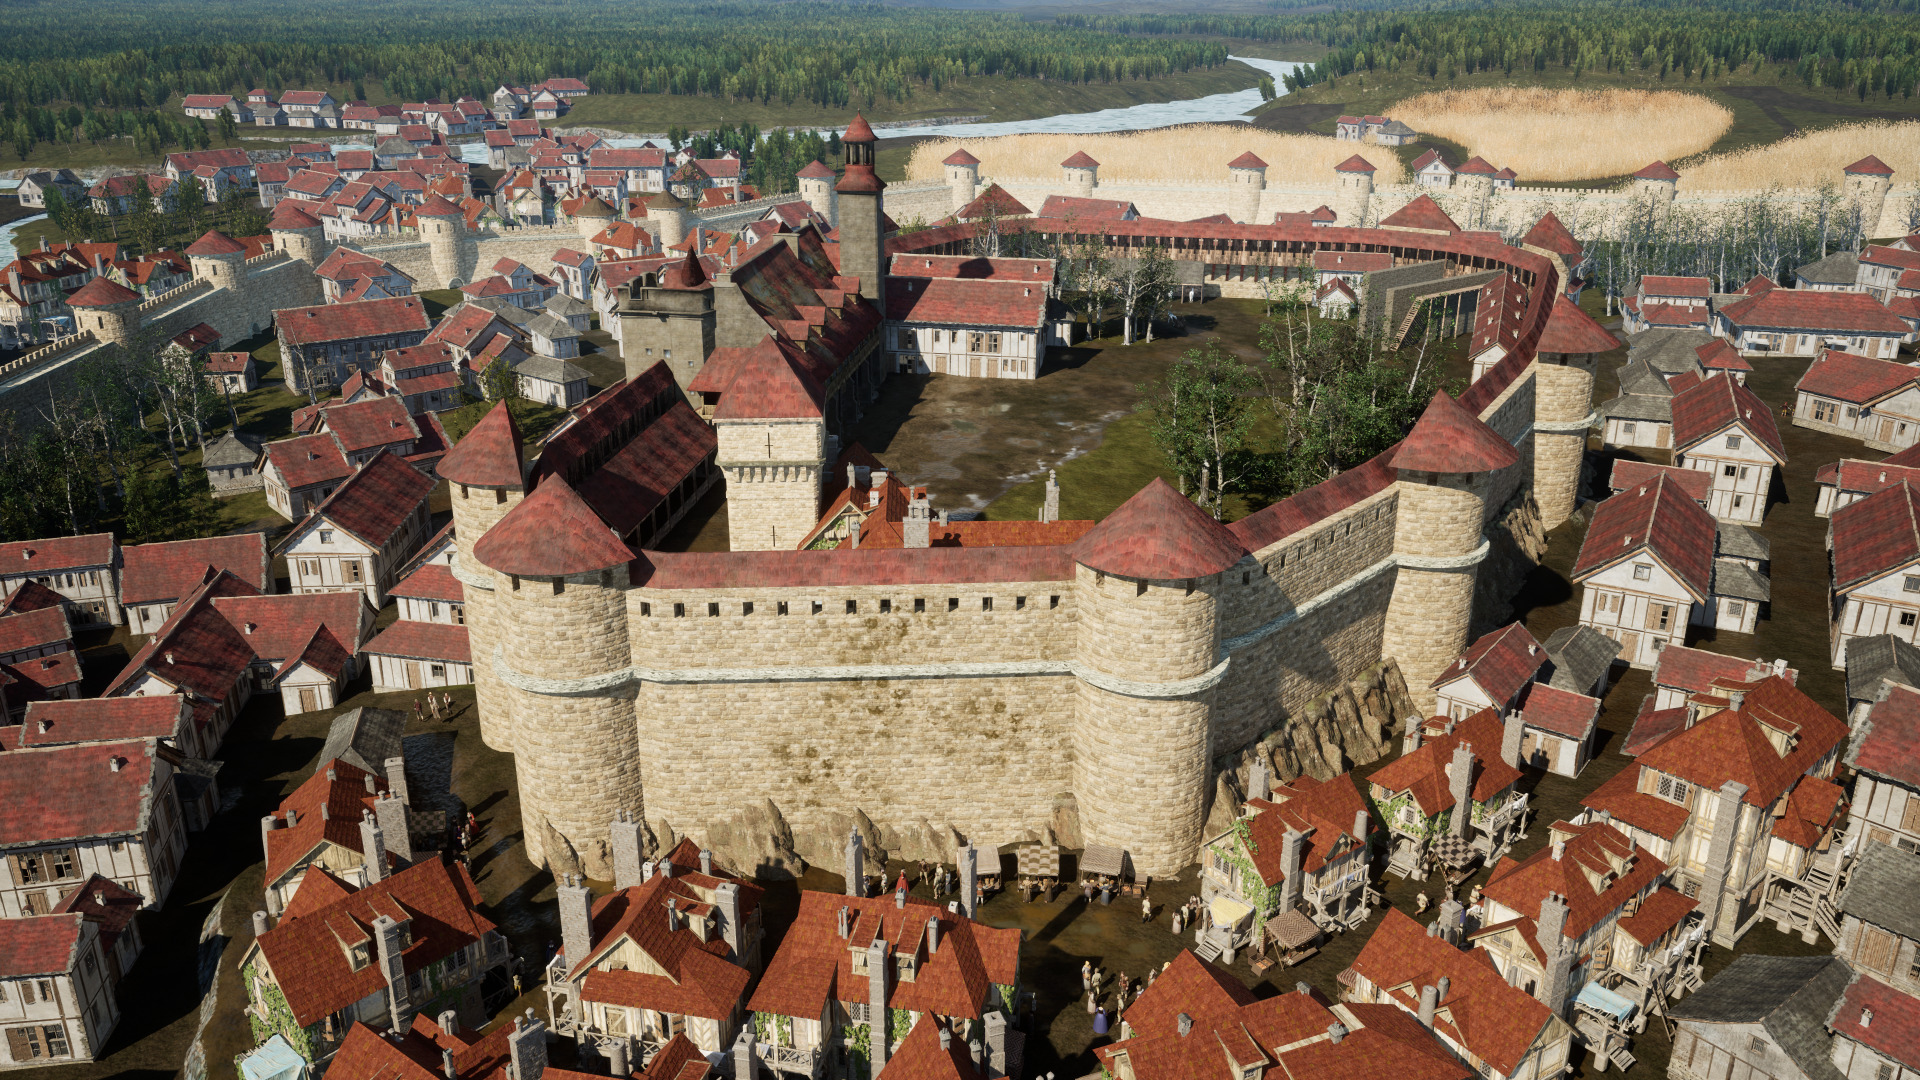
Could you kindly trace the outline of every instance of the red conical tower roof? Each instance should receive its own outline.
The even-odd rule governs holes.
[[[1083,151],[1077,151],[1061,163],[1062,167],[1097,167],[1099,163]]]
[[[104,276],[94,278],[68,297],[67,302],[70,307],[107,307],[141,300],[141,295]]]
[[[1158,477],[1082,537],[1075,547],[1075,560],[1090,569],[1135,579],[1170,580],[1204,577],[1230,568],[1248,553],[1235,535]]]
[[[1603,352],[1616,348],[1621,343],[1563,293],[1555,297],[1555,302],[1537,345],[1537,352],[1559,354],[1589,354]]]
[[[436,468],[437,475],[455,484],[494,488],[516,487],[522,484],[522,438],[506,402],[500,402],[441,459]]]
[[[660,279],[662,288],[689,290],[699,288],[709,282],[700,259],[694,252],[695,245],[690,244],[684,258],[663,268]]]
[[[1869,155],[1844,168],[1844,173],[1893,176],[1894,170],[1875,156]]]
[[[873,142],[878,141],[871,127],[861,114],[857,113],[854,121],[850,123],[842,138],[842,142]]]
[[[301,200],[283,199],[277,203],[269,222],[269,229],[279,231],[287,231],[320,228],[321,222],[300,205]]]
[[[1228,163],[1229,169],[1263,169],[1267,167],[1267,163],[1249,150],[1242,154]]]
[[[1437,391],[1428,406],[1388,463],[1395,468],[1409,471],[1447,473],[1472,473],[1493,472],[1519,461],[1518,450],[1443,391]]]
[[[963,148],[956,150],[941,162],[945,165],[980,165],[980,160]]]
[[[816,159],[798,172],[797,176],[801,178],[831,178],[835,176],[835,170]]]
[[[535,491],[476,542],[473,551],[475,559],[498,572],[525,577],[556,577],[607,569],[633,560],[633,553],[560,475],[551,475],[541,482]]]
[[[461,210],[436,193],[430,196],[415,211],[416,217],[439,217],[462,216]]]
[[[1634,174],[1634,178],[1669,181],[1679,179],[1679,174],[1663,161],[1655,161]]]
[[[1584,249],[1552,211],[1547,211],[1521,240],[1523,245],[1539,247],[1568,257],[1580,254]]]
[[[1356,153],[1335,167],[1337,172],[1361,172],[1372,173],[1378,171],[1368,161]]]
[[[244,253],[246,248],[217,230],[210,230],[184,250],[190,256],[211,256]]]

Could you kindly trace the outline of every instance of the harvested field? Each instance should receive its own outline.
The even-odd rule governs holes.
[[[1894,169],[1897,177],[1908,178],[1920,173],[1920,121],[1858,123],[1801,133],[1781,141],[1733,153],[1712,155],[1684,171],[1683,187],[1694,190],[1760,190],[1775,186],[1813,188],[1839,182],[1843,167],[1872,154]]]
[[[1575,181],[1629,175],[1655,159],[1672,161],[1705,151],[1734,124],[1733,112],[1702,95],[1681,92],[1616,89],[1587,91],[1512,87],[1441,91],[1418,95],[1393,106],[1388,114],[1419,131],[1457,142],[1496,166],[1511,168],[1527,181]]]
[[[1058,177],[1061,161],[1082,150],[1099,161],[1101,181],[1224,183],[1228,180],[1226,164],[1248,150],[1267,161],[1269,184],[1288,182],[1331,183],[1334,167],[1362,147],[1323,136],[1265,131],[1243,124],[1207,124],[1122,133],[1082,134],[1027,134],[978,139],[935,139],[915,146],[907,167],[908,180],[933,180],[943,177],[941,161],[962,146],[982,161],[981,177]],[[1377,152],[1367,159],[1376,166],[1375,184],[1396,184],[1405,176],[1391,153]]]

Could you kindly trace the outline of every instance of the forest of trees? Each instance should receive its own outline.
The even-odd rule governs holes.
[[[1060,15],[1059,22],[1072,27],[1152,36],[1206,34],[1274,41],[1313,41],[1329,48],[1327,56],[1287,77],[1289,90],[1360,72],[1409,71],[1432,78],[1496,71],[1563,69],[1572,72],[1638,73],[1665,80],[1709,79],[1728,71],[1764,64],[1787,70],[1807,88],[1840,89],[1866,100],[1913,96],[1920,76],[1920,1],[1896,0],[1841,5],[1807,0],[1626,0],[1599,6],[1554,0],[1476,0],[1472,3],[1416,0],[1412,3],[1337,5],[1338,10],[1311,14],[1272,14]]]
[[[105,0],[77,19],[71,6],[50,0],[25,0],[8,6],[8,33],[0,38],[0,132],[14,138],[24,118],[34,139],[52,140],[59,124],[82,129],[88,110],[113,110],[93,126],[119,125],[119,111],[154,109],[177,95],[380,82],[389,97],[410,100],[488,95],[500,83],[526,83],[556,76],[582,77],[599,93],[656,93],[843,107],[909,99],[921,87],[937,91],[952,80],[980,76],[1040,78],[1078,83],[1150,78],[1227,63],[1225,44],[1127,35],[999,14],[900,8],[819,0],[723,0],[698,6],[662,0],[618,4],[573,0],[531,4],[500,0],[410,0],[344,7],[279,0],[242,0],[214,17],[196,0]]]

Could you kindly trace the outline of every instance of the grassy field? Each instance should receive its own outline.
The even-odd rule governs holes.
[[[1700,94],[1732,111],[1734,123],[1702,153],[1669,163],[1682,170],[1707,154],[1724,153],[1776,142],[1802,130],[1816,130],[1864,120],[1899,120],[1920,118],[1920,99],[1874,99],[1868,102],[1830,89],[1809,90],[1778,68],[1768,67],[1757,73],[1748,68],[1707,83],[1671,78],[1664,82],[1648,76],[1585,72],[1576,82],[1568,70],[1554,68],[1511,78],[1496,71],[1461,76],[1449,81],[1400,72],[1348,77],[1282,97],[1256,114],[1255,124],[1275,130],[1333,134],[1337,115],[1372,113],[1393,116],[1393,105],[1416,95],[1444,89],[1519,86],[1537,86],[1552,89],[1624,88],[1683,90]],[[1540,182],[1521,174],[1521,186]],[[1620,178],[1594,177],[1594,182]]]

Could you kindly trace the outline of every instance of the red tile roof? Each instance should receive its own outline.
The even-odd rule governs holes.
[[[1717,370],[1744,371],[1752,371],[1753,367],[1730,343],[1723,339],[1715,338],[1714,340],[1698,347],[1695,351],[1703,368],[1709,372]]]
[[[1549,660],[1538,642],[1522,624],[1514,622],[1481,636],[1429,685],[1434,689],[1463,677],[1472,679],[1496,705],[1503,706],[1517,695]]]
[[[323,521],[344,530],[377,550],[383,549],[414,512],[431,494],[436,483],[390,451],[383,448],[359,470],[350,476],[314,509],[307,520],[317,522]]]
[[[97,276],[66,298],[70,307],[107,307],[141,300],[141,295],[104,276]]]
[[[1682,297],[1705,300],[1712,295],[1712,281],[1705,277],[1646,275],[1641,278],[1640,293],[1646,297]]]
[[[332,435],[316,434],[268,443],[264,449],[268,463],[278,470],[289,489],[295,490],[344,478],[351,473],[352,469]]]
[[[1554,213],[1548,210],[1522,238],[1522,244],[1542,248],[1576,260],[1583,252],[1582,246]]]
[[[1390,464],[1398,470],[1443,473],[1474,473],[1498,471],[1519,461],[1518,451],[1443,390],[1438,390],[1406,438],[1392,454]]]
[[[1717,528],[1713,518],[1682,489],[1669,490],[1669,483],[1663,475],[1650,484],[1624,491],[1602,501],[1596,509],[1574,567],[1573,577],[1577,583],[1605,568],[1645,550],[1656,557],[1703,603],[1710,594],[1713,562],[1717,548]]]
[[[1237,537],[1158,477],[1083,536],[1074,549],[1074,558],[1087,568],[1129,578],[1160,580],[1206,577],[1231,567],[1248,553]]]
[[[1843,171],[1847,173],[1893,176],[1894,170],[1875,156],[1869,155],[1845,167]]]
[[[264,834],[266,881],[276,883],[289,871],[301,866],[324,842],[359,852],[363,846],[359,825],[365,812],[372,809],[375,794],[387,790],[386,777],[333,758],[320,764],[313,774],[283,799],[272,815],[281,823]],[[367,778],[373,779],[373,791],[368,791]]]
[[[1322,273],[1341,272],[1361,273],[1389,269],[1393,267],[1393,255],[1386,252],[1348,252],[1319,250],[1312,253],[1312,264],[1315,270]]]
[[[1728,709],[1708,716],[1641,753],[1638,764],[1680,777],[1703,789],[1717,790],[1729,779],[1747,785],[1746,803],[1767,808],[1849,735],[1847,726],[1782,678],[1770,677],[1753,684],[1739,709]],[[1783,727],[1794,735],[1790,751],[1783,757],[1760,727],[1763,719],[1771,726]]]
[[[1912,787],[1920,787],[1920,692],[1894,684],[1885,699],[1872,705],[1867,717],[1860,725],[1845,758],[1846,763],[1856,769]]]
[[[1397,481],[1397,473],[1388,463],[1395,449],[1391,447],[1369,461],[1227,526],[1250,551],[1261,551],[1308,527],[1385,490]]]
[[[332,903],[294,918],[285,918],[256,941],[297,1023],[307,1026],[386,987],[371,926],[380,915],[411,922],[411,942],[401,953],[402,970],[411,975],[483,939],[496,925],[478,912],[482,899],[464,867],[429,858]],[[352,971],[345,946],[363,942],[374,948],[376,960]]]
[[[1417,1009],[1422,985],[1436,985],[1443,976],[1449,980],[1449,993],[1440,1003],[1434,1031],[1451,1038],[1494,1067],[1497,1075],[1511,1074],[1554,1018],[1550,1008],[1518,988],[1507,985],[1484,950],[1462,951],[1439,936],[1429,937],[1425,928],[1397,908],[1389,910],[1353,962],[1353,970],[1374,985],[1386,999],[1409,1013]]]
[[[1565,898],[1568,908],[1563,934],[1574,943],[1637,896],[1660,883],[1669,867],[1645,849],[1637,849],[1624,833],[1605,822],[1577,825],[1559,820],[1549,827],[1554,842],[1521,862],[1506,857],[1493,867],[1483,891],[1487,897],[1518,913],[1523,920],[1536,924],[1543,899],[1550,894]]]
[[[277,202],[269,223],[269,228],[274,231],[295,231],[321,227],[321,222],[299,204],[298,200],[284,199]]]
[[[1699,906],[1696,902],[1672,887],[1662,887],[1647,895],[1635,913],[1621,918],[1617,925],[1643,947],[1651,947]]]
[[[422,298],[405,296],[331,304],[275,311],[276,324],[280,338],[294,345],[353,340],[380,336],[425,334],[430,326]]]
[[[1920,379],[1920,370],[1903,363],[1872,358],[1834,349],[1823,349],[1794,387],[1798,391],[1860,405],[1870,404],[1903,391]]]
[[[324,628],[351,653],[360,646],[365,597],[358,590],[322,593],[214,596],[211,606],[239,632],[254,656],[267,661],[282,661],[301,655],[317,628]]]
[[[466,664],[471,662],[468,627],[461,625],[405,620],[400,620],[391,624],[366,644],[361,651],[366,654],[403,657]]]
[[[1744,682],[1766,676],[1771,669],[1752,661],[1676,644],[1665,648],[1652,676],[1655,687],[1669,687],[1684,691],[1690,695],[1710,691],[1718,682]]]
[[[11,978],[67,974],[74,970],[80,958],[79,951],[85,917],[78,912],[28,917],[0,919],[0,978]]]
[[[1587,354],[1603,352],[1616,348],[1621,344],[1619,340],[1583,311],[1566,295],[1560,294],[1555,297],[1551,315],[1542,332],[1536,347],[1540,353],[1569,354]]]
[[[634,554],[560,475],[547,475],[533,492],[474,544],[474,558],[498,572],[518,576],[551,578],[605,569],[631,561]]]
[[[710,460],[718,445],[715,433],[683,399],[678,399],[583,481],[578,494],[618,536],[630,536],[703,461]]]
[[[1834,588],[1840,592],[1920,559],[1920,492],[1903,480],[1832,512],[1830,529]]]
[[[130,546],[123,548],[124,567],[121,579],[121,603],[129,605],[174,601],[186,596],[204,582],[208,567],[230,571],[260,591],[269,591],[273,584],[271,562],[264,533],[251,533]]]
[[[57,593],[33,580],[29,579],[21,582],[14,592],[7,597],[5,603],[0,605],[0,615],[9,615],[63,606],[66,600]]]
[[[17,747],[154,738],[172,738],[181,733],[191,714],[190,700],[180,695],[157,695],[153,696],[41,701],[28,704]]]
[[[583,975],[582,998],[588,1001],[722,1020],[734,1014],[751,978],[750,972],[726,959],[727,943],[717,935],[705,943],[686,921],[676,930],[669,930],[667,904],[671,900],[685,910],[708,902],[713,887],[731,881],[742,891],[743,909],[750,910],[758,904],[760,889],[749,882],[677,871],[671,878],[659,874],[640,885],[615,892],[594,902],[590,953],[578,959],[568,957],[569,970],[577,977]],[[606,951],[626,941],[660,967],[658,972],[631,969],[603,970],[597,964]]]
[[[135,835],[144,838],[151,825],[156,765],[154,744],[146,739],[11,750],[0,754],[0,834],[11,844],[48,843],[97,837]]]
[[[1044,328],[1048,300],[1047,279],[1031,282],[945,278],[888,277],[887,284],[887,308],[890,321],[1008,327],[1039,333]]]
[[[1851,1040],[1911,1070],[1920,1069],[1920,999],[1891,987],[1867,974],[1857,974],[1835,1006],[1829,1026],[1835,1035]]]
[[[453,575],[450,567],[446,562],[435,561],[422,564],[410,573],[390,591],[389,596],[459,603],[464,600],[463,586]]]
[[[166,684],[208,702],[225,702],[257,656],[248,640],[211,605],[216,598],[255,595],[257,590],[229,572],[220,571],[178,604],[173,612],[107,688],[108,697],[134,686],[148,672]]]
[[[1371,173],[1377,171],[1375,167],[1356,153],[1335,167],[1337,172],[1364,172]]]
[[[1357,815],[1369,809],[1351,773],[1344,773],[1329,780],[1318,781],[1304,774],[1291,782],[1274,787],[1270,799],[1250,799],[1247,805],[1256,811],[1247,824],[1254,863],[1266,885],[1277,885],[1283,877],[1281,858],[1287,829],[1312,833],[1301,863],[1304,873],[1317,873],[1334,857],[1350,849],[1358,838],[1352,834]]]
[[[1228,167],[1234,169],[1262,169],[1267,167],[1267,163],[1250,151],[1246,151],[1228,163]]]
[[[1371,775],[1369,781],[1389,792],[1412,792],[1425,816],[1432,817],[1456,805],[1447,773],[1457,745],[1464,743],[1471,745],[1475,772],[1471,794],[1475,802],[1487,803],[1520,779],[1521,772],[1498,757],[1503,744],[1504,726],[1494,709],[1483,709],[1457,724],[1451,733],[1426,738],[1416,750],[1403,755]]]
[[[1062,167],[1096,167],[1099,163],[1083,151],[1076,151],[1073,155],[1061,162]]]
[[[1793,845],[1806,849],[1817,848],[1828,835],[1846,802],[1846,793],[1839,785],[1816,777],[1803,777],[1792,789],[1778,817],[1772,822],[1771,835]]]
[[[85,568],[114,566],[117,546],[111,532],[76,536],[53,537],[0,544],[0,573],[12,574],[75,570]]]
[[[1059,195],[1049,195],[1043,203],[1038,215],[1043,218],[1071,219],[1081,222],[1119,221],[1138,216],[1137,207],[1125,200],[1111,200]]]
[[[508,1040],[516,1025],[505,1023],[482,1038],[476,1033],[445,1034],[423,1011],[415,1016],[410,1030],[398,1041],[357,1021],[350,1026],[344,1041],[329,1063],[328,1072],[338,1080],[446,1080],[443,1053],[451,1050],[455,1080],[508,1080],[510,1057]],[[543,1075],[558,1080],[583,1080],[585,1074],[548,1066]]]
[[[1719,312],[1733,327],[1761,327],[1844,334],[1905,334],[1909,329],[1903,320],[1870,294],[1862,293],[1777,288],[1727,304]]]
[[[722,396],[712,415],[715,420],[808,418],[821,417],[824,394],[820,385],[807,370],[796,349],[770,335],[742,353],[734,379]]]
[[[54,606],[36,610],[0,615],[0,656],[56,643],[71,641],[72,633],[64,606]]]
[[[1459,227],[1439,206],[1429,195],[1421,194],[1401,208],[1379,222],[1379,228],[1393,229],[1397,228],[1452,232],[1459,232]]]
[[[1618,493],[1637,486],[1650,485],[1662,478],[1686,495],[1704,506],[1711,490],[1712,474],[1706,471],[1654,464],[1621,457],[1613,462],[1609,482],[1612,491]]]
[[[1675,838],[1688,821],[1689,815],[1687,808],[1654,795],[1637,791],[1639,769],[1630,767],[1621,771],[1582,800],[1582,805],[1639,829],[1670,840]]]
[[[1657,180],[1675,180],[1679,179],[1679,174],[1664,162],[1657,160],[1633,174],[1635,178]]]
[[[929,1018],[927,1022],[916,1023],[886,1063],[879,1075],[886,1080],[985,1080],[985,1074],[975,1068],[966,1037],[956,1031],[942,1031],[943,1026],[937,1018]],[[947,1042],[942,1045],[943,1034]]]

